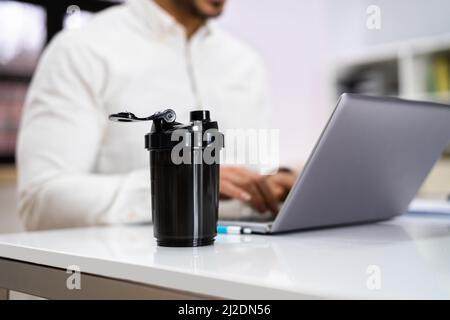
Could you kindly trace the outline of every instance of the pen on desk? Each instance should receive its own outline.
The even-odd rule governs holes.
[[[220,234],[251,234],[251,230],[252,229],[243,227],[237,226],[218,226],[217,229],[217,233]]]

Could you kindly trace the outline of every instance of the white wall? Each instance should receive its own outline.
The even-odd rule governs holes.
[[[330,68],[329,62],[337,55],[341,55],[373,45],[401,40],[445,33],[450,33],[450,1],[445,0],[287,0],[229,0],[226,11],[220,22],[223,26],[249,43],[260,52],[266,62],[271,82],[274,109],[278,113],[273,120],[281,131],[281,161],[305,160],[313,146],[333,106],[329,104],[330,84],[327,75]],[[371,3],[381,7],[382,29],[377,31],[368,30],[366,26],[367,8]]]
[[[220,22],[223,26],[249,43],[259,51],[266,63],[270,79],[272,92],[272,103],[276,114],[274,118],[275,126],[280,128],[281,142],[281,158],[282,162],[305,161],[327,117],[330,108],[325,104],[326,99],[323,85],[325,67],[323,63],[325,59],[325,38],[323,1],[276,0],[229,0],[225,13]]]

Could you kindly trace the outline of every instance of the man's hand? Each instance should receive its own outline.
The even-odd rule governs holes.
[[[270,210],[275,215],[278,211],[278,204],[285,199],[289,191],[293,185],[296,179],[296,174],[289,172],[280,172],[274,175],[267,176],[261,175],[243,167],[226,166],[221,168],[220,177],[220,194],[222,199],[228,199],[233,198],[238,199],[247,203],[254,209],[262,213]]]
[[[267,176],[265,180],[274,194],[275,197],[281,202],[285,200],[288,194],[292,188],[298,176],[298,173],[293,171],[281,171],[275,174]]]

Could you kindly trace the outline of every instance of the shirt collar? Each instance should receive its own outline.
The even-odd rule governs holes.
[[[154,32],[160,35],[164,35],[178,31],[184,32],[184,27],[176,21],[176,19],[152,0],[128,0],[132,10],[144,23],[148,27]],[[209,20],[193,35],[196,37],[200,37],[209,36],[213,31],[213,26]]]

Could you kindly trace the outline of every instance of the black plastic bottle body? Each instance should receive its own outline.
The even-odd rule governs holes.
[[[157,239],[158,244],[164,246],[199,246],[212,244],[216,235],[218,214],[219,180],[220,164],[174,164],[171,158],[171,149],[150,150],[150,166],[152,201],[152,216],[154,227],[154,235]]]
[[[224,146],[224,136],[218,130],[218,125],[216,121],[211,121],[209,111],[205,110],[190,111],[190,123],[186,125],[176,122],[176,113],[170,108],[147,117],[139,117],[129,112],[121,112],[109,115],[110,121],[124,122],[154,121],[149,133],[145,135],[145,147],[150,153],[150,171],[152,212],[154,235],[159,246],[190,247],[208,245],[213,244],[217,228],[219,197],[220,151]]]
[[[200,246],[213,244],[217,230],[219,198],[220,163],[219,159],[220,151],[223,147],[224,137],[218,130],[218,123],[210,120],[209,111],[191,111],[190,116],[190,123],[186,125],[174,122],[170,123],[154,123],[150,132],[146,137],[146,148],[149,152],[150,158],[150,168],[153,229],[158,245],[179,247],[184,246]]]

